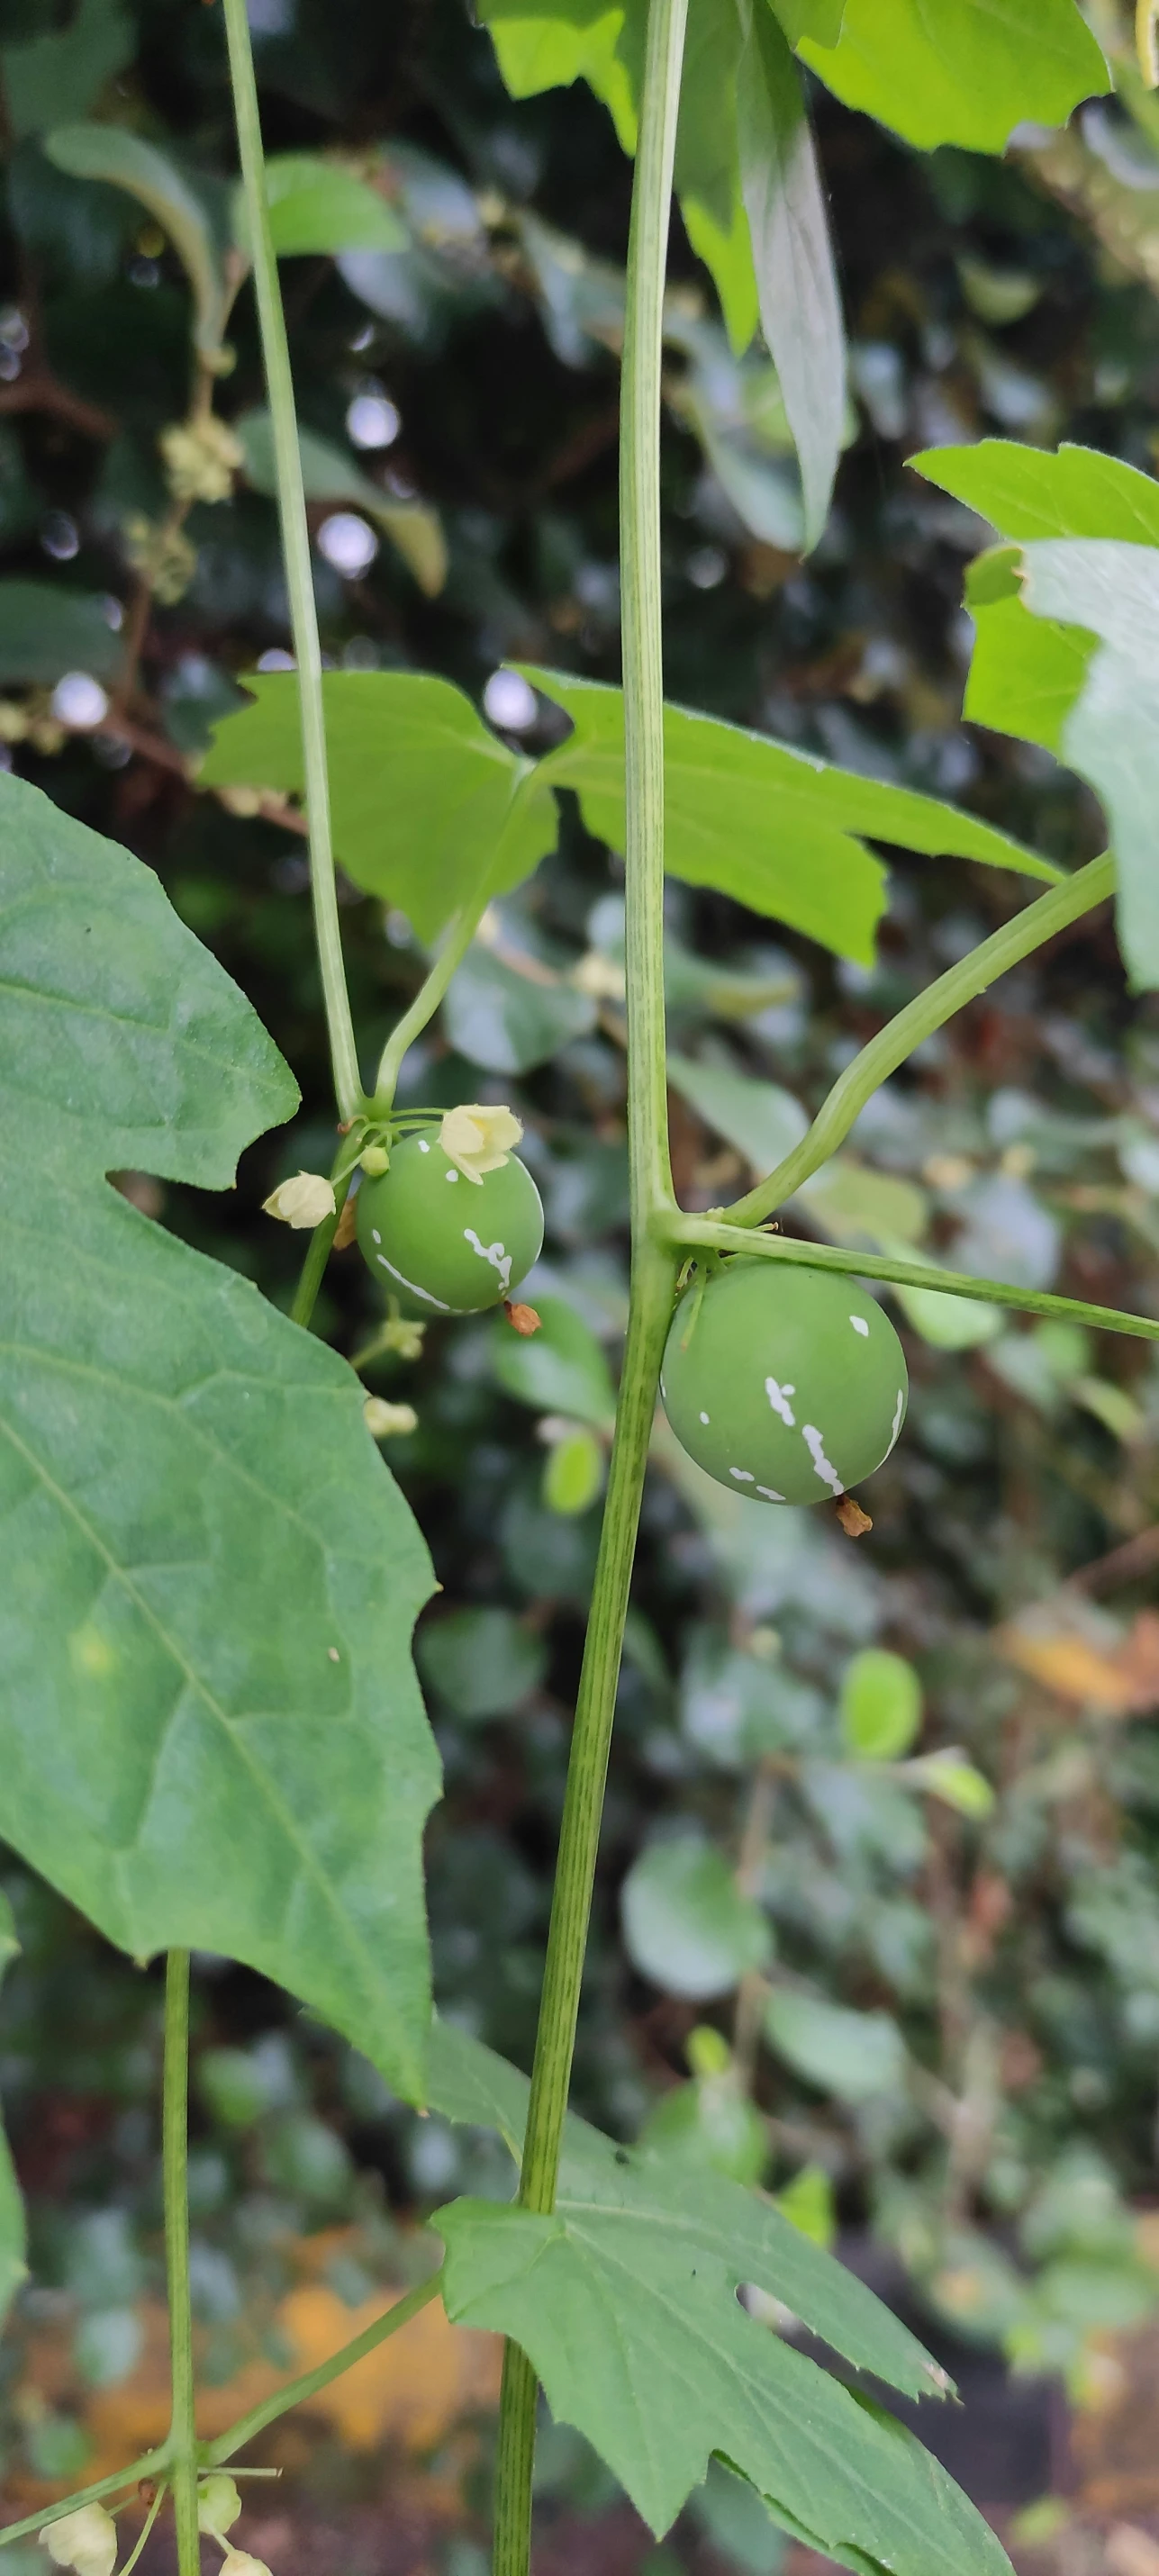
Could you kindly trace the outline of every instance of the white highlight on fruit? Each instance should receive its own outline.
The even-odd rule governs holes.
[[[758,1484],[756,1488],[757,1493],[775,1503],[784,1503],[786,1498],[774,1489],[768,1488]]]
[[[510,1286],[510,1276],[513,1256],[507,1254],[504,1246],[500,1241],[485,1247],[475,1230],[469,1227],[464,1230],[464,1238],[481,1258],[491,1265],[498,1274],[504,1292]]]
[[[710,1417],[708,1413],[702,1410],[699,1415],[699,1419],[702,1425],[708,1426],[710,1422]]]
[[[375,1257],[378,1264],[386,1269],[392,1277],[410,1293],[441,1312],[449,1313],[454,1311],[446,1302],[442,1301],[417,1283],[412,1282],[399,1272],[380,1250]]]
[[[377,1229],[371,1228],[373,1242],[377,1245],[381,1245],[381,1234]]]
[[[446,1180],[450,1183],[454,1183],[458,1181],[459,1175],[457,1171],[452,1169],[447,1172],[445,1176]]]
[[[863,1318],[851,1314],[849,1319],[854,1330],[862,1336],[868,1338],[869,1334],[869,1323]]]
[[[752,1472],[733,1467],[729,1471],[731,1477],[739,1482],[746,1483],[756,1482]]]
[[[795,1427],[795,1416],[788,1399],[796,1393],[795,1385],[787,1382],[782,1387],[772,1376],[765,1378],[765,1390],[772,1409],[779,1415],[785,1426],[791,1428]]]
[[[430,1143],[425,1139],[419,1138],[418,1143],[419,1151],[424,1154],[429,1154],[430,1150]]]
[[[812,1457],[814,1468],[819,1478],[828,1485],[836,1496],[841,1496],[845,1490],[831,1462],[825,1454],[823,1435],[817,1427],[806,1423],[802,1427],[803,1437]]]
[[[891,1454],[899,1436],[902,1422],[905,1401],[904,1390],[899,1389],[896,1404],[889,1446],[885,1454],[885,1459]]]

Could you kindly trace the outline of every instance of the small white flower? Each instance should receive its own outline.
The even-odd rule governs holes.
[[[100,2503],[92,2503],[56,2520],[45,2527],[40,2536],[57,2566],[76,2571],[76,2576],[112,2576],[117,2554],[117,2534],[113,2519]]]
[[[215,2471],[199,2483],[197,2493],[198,2523],[199,2531],[216,2538],[224,2545],[224,2536],[241,2513],[241,2501],[235,2480],[227,2472]]]
[[[296,1230],[313,1229],[335,1212],[336,1201],[332,1182],[324,1175],[301,1171],[296,1175],[279,1185],[263,1203],[263,1212],[289,1225]]]
[[[228,2548],[221,2562],[220,2576],[271,2576],[271,2572],[266,2564],[253,2555],[235,2548]]]
[[[442,1119],[439,1138],[443,1151],[465,1178],[480,1186],[484,1175],[503,1166],[512,1148],[520,1142],[523,1132],[521,1123],[507,1106],[465,1104],[448,1111]]]
[[[400,1317],[390,1319],[383,1327],[379,1338],[381,1350],[393,1352],[406,1361],[415,1361],[422,1356],[426,1326],[423,1322]]]
[[[414,1433],[418,1425],[418,1417],[413,1407],[405,1403],[393,1403],[371,1395],[364,1400],[363,1417],[367,1427],[375,1440]]]

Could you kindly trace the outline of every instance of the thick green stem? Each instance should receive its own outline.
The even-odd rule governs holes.
[[[926,1264],[775,1235],[736,1226],[725,1217],[680,1215],[671,1220],[668,1229],[670,1243],[688,1252],[703,1248],[872,1279],[1053,1318],[1159,1342],[1159,1320]]]
[[[288,2410],[312,2397],[406,2325],[424,2307],[441,2292],[441,2269],[410,2291],[381,2316],[326,2361],[280,2388],[201,2449],[200,2457],[203,2467],[215,2467],[231,2460],[237,2451]]]
[[[827,1160],[848,1134],[870,1097],[918,1045],[1004,972],[1114,893],[1115,861],[1106,853],[1036,900],[916,997],[861,1050],[835,1083],[801,1143],[776,1168],[772,1174],[726,1211],[730,1224],[757,1225],[787,1199]]]
[[[628,1102],[632,1219],[632,1267],[629,1318],[606,1501],[569,1765],[521,2174],[520,2205],[540,2214],[554,2205],[581,1989],[622,1645],[659,1371],[672,1304],[677,1260],[659,1232],[673,1211],[666,1114],[663,948],[664,770],[659,473],[662,309],[687,0],[650,0],[639,140],[633,188],[622,387],[620,508],[625,722]],[[505,2357],[498,2440],[494,2558],[495,2576],[526,2576],[530,2558],[536,2379],[526,2355],[509,2343]]]
[[[200,2544],[197,2513],[197,2452],[189,2256],[189,2225],[187,2183],[188,2063],[190,1966],[188,1950],[170,1950],[166,1965],[163,2094],[163,2186],[171,2364],[172,2412],[169,2445],[174,2501],[179,2576],[200,2576]]]
[[[300,705],[315,930],[339,1116],[353,1118],[363,1103],[357,1053],[343,962],[332,843],[319,638],[290,359],[267,204],[259,110],[245,0],[224,0],[230,71],[264,365],[272,424],[279,514]]]

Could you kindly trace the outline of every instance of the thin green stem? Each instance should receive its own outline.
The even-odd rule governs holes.
[[[1159,1320],[917,1262],[810,1242],[735,1226],[725,1217],[681,1215],[669,1223],[669,1241],[688,1250],[705,1248],[866,1278],[1043,1316],[1069,1320],[1133,1337],[1159,1341]]]
[[[1004,972],[1114,893],[1115,861],[1106,853],[1036,900],[916,997],[860,1051],[835,1083],[801,1142],[776,1168],[772,1174],[725,1211],[730,1224],[757,1225],[787,1199],[827,1160],[848,1134],[870,1097],[920,1043]]]
[[[170,2448],[168,2442],[139,2457],[125,2467],[0,2529],[0,2548],[36,2534],[53,2522],[158,2473],[167,2472],[170,2460]]]
[[[553,2209],[573,2055],[624,1629],[660,1364],[672,1305],[677,1260],[656,1229],[673,1211],[666,1110],[663,944],[664,764],[659,476],[662,309],[687,0],[650,0],[639,140],[633,187],[622,386],[620,510],[625,720],[628,1110],[632,1221],[632,1268],[628,1326],[609,1478],[568,1770],[520,2183],[520,2205],[539,2214]],[[527,2576],[530,2556],[537,2378],[525,2354],[510,2342],[505,2353],[496,2468],[494,2576]]]
[[[353,1117],[363,1103],[358,1059],[343,962],[331,829],[320,648],[290,359],[266,197],[260,118],[245,0],[225,0],[225,18],[236,128],[273,437],[281,538],[289,601],[301,717],[314,920],[337,1103],[342,1120]]]
[[[438,952],[417,994],[391,1033],[379,1063],[371,1112],[380,1116],[392,1108],[404,1054],[429,1023],[444,996],[453,975],[471,945],[489,898],[485,895],[475,902],[465,903],[453,914]]]
[[[312,2397],[408,2323],[441,2291],[442,2277],[441,2269],[406,2294],[378,2319],[326,2361],[282,2387],[213,2440],[201,2446],[200,2463],[205,2468],[217,2467],[233,2459],[234,2453],[292,2407]]]
[[[189,2223],[187,2181],[188,2072],[190,1962],[187,1950],[170,1950],[166,1964],[163,2093],[163,2187],[170,2338],[172,2409],[169,2449],[174,2498],[179,2576],[200,2576],[200,2543],[197,2515],[197,2455],[194,2370],[189,2259]]]
[[[131,2576],[143,2552],[166,2497],[167,2485],[163,2479],[159,2484],[137,2540],[128,2558],[118,2572],[118,2576]]]
[[[335,1212],[313,1231],[290,1309],[291,1320],[306,1328],[310,1323],[335,1236],[354,1175],[349,1171],[335,1186]]]

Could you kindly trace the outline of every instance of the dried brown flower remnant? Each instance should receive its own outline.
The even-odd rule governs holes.
[[[541,1328],[541,1318],[537,1311],[528,1304],[507,1300],[504,1304],[504,1312],[508,1322],[519,1335],[526,1338],[530,1337]]]

